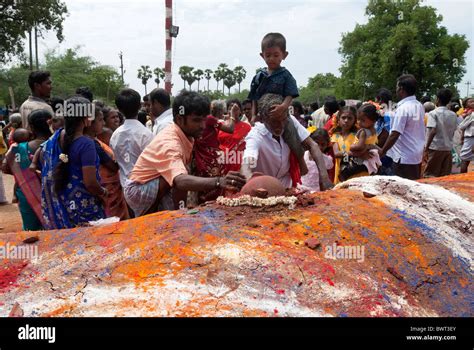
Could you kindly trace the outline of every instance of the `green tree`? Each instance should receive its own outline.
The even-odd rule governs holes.
[[[338,97],[336,93],[336,87],[340,79],[331,73],[319,73],[313,77],[309,78],[307,86],[299,88],[300,95],[299,100],[304,104],[308,104],[316,101],[320,104],[325,97],[330,95],[334,95]]]
[[[188,82],[194,68],[189,66],[181,66],[179,69],[179,73],[178,73],[182,79],[184,84],[184,89],[186,89],[186,82]]]
[[[165,70],[157,67],[157,68],[154,69],[153,72],[154,73],[156,77],[154,81],[156,82],[158,88],[161,80],[162,81],[165,77]]]
[[[206,69],[204,72],[204,77],[207,81],[207,91],[209,91],[209,86],[210,80],[212,77],[213,71],[210,69]]]
[[[228,65],[224,63],[220,63],[214,74],[214,79],[217,81],[218,85],[220,80],[224,80],[226,75],[226,70],[228,69]],[[225,86],[223,82],[222,91],[224,93],[225,93],[224,90]],[[219,89],[218,86],[217,89]]]
[[[100,64],[92,58],[88,56],[83,56],[79,54],[80,47],[67,50],[62,54],[52,51],[47,52],[44,59],[45,63],[40,68],[50,71],[53,83],[53,89],[52,94],[59,97],[66,98],[74,94],[76,89],[81,86],[88,86],[94,94],[95,99],[103,100],[107,104],[113,103],[114,97],[123,86],[119,73],[112,67]],[[27,82],[28,76],[30,72],[27,64],[20,64],[14,66],[9,69],[0,70],[0,99],[5,102],[10,100],[8,91],[8,87],[12,87],[17,105],[21,104],[28,96],[30,92]]]
[[[201,69],[196,69],[193,73],[193,75],[195,79],[196,81],[197,79],[198,85],[198,91],[199,93],[200,81],[203,77],[204,73]]]
[[[384,87],[394,90],[397,77],[405,73],[413,74],[418,80],[418,96],[433,95],[437,89],[444,86],[453,88],[462,78],[465,71],[465,53],[468,48],[469,44],[464,35],[453,34],[449,35],[446,28],[441,26],[442,16],[437,14],[436,9],[430,6],[421,6],[421,0],[389,1],[369,0],[366,10],[369,23],[362,25],[357,24],[354,30],[343,35],[339,51],[343,59],[343,64],[341,68],[341,78],[337,85],[337,92],[346,98],[352,98],[363,99],[372,98],[379,88]]]
[[[147,95],[147,84],[148,80],[152,77],[152,72],[149,65],[142,65],[141,68],[138,69],[138,73],[137,78],[140,79],[141,79],[143,86],[144,84],[145,91],[145,95]]]
[[[57,39],[61,42],[63,39],[63,22],[68,13],[65,3],[59,0],[2,0],[0,3],[0,9],[2,24],[0,32],[0,63],[5,63],[11,60],[13,56],[24,56],[24,43],[27,33],[31,33],[32,29],[36,27],[40,37],[44,30],[52,30],[56,32]]]
[[[224,78],[223,80],[224,86],[228,88],[228,95],[230,95],[230,90],[236,83],[236,78],[233,70],[227,68],[227,69],[224,70]]]
[[[236,82],[238,85],[238,90],[240,94],[241,83],[246,77],[246,71],[243,66],[236,66],[233,71]]]

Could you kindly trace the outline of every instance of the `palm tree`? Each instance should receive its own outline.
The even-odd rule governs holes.
[[[204,73],[201,69],[196,69],[193,73],[195,79],[197,80],[198,84],[198,93],[199,91],[200,81],[203,77]]]
[[[204,72],[204,77],[207,81],[207,89],[209,92],[209,84],[210,80],[212,77],[213,71],[210,69],[206,69]]]
[[[193,71],[191,71],[188,75],[186,80],[188,84],[190,90],[192,89],[191,87],[193,83],[197,80],[195,76]]]
[[[194,68],[193,67],[185,66],[181,66],[179,69],[179,74],[180,76],[183,80],[184,85],[184,89],[186,89],[186,82],[188,82],[189,78],[190,75]]]
[[[160,81],[162,81],[165,77],[165,73],[164,69],[160,68],[155,68],[153,71],[153,72],[155,75],[156,76],[155,81],[157,83],[157,87],[159,87]]]
[[[223,84],[228,88],[228,93],[230,96],[230,90],[236,83],[236,78],[233,70],[226,68],[224,76]]]
[[[234,69],[234,74],[236,82],[238,85],[238,91],[240,94],[240,85],[242,82],[246,77],[246,71],[243,66],[236,66]]]
[[[218,70],[215,70],[213,74],[213,78],[216,80],[217,84],[216,90],[219,91],[219,81],[222,80],[221,74],[222,72]]]
[[[152,76],[152,71],[150,70],[150,66],[146,65],[147,66],[142,65],[140,69],[138,69],[138,79],[141,79],[143,84],[145,88],[145,95],[147,95],[147,82]]]
[[[214,75],[214,77],[219,83],[219,80],[223,80],[225,77],[226,73],[226,69],[228,69],[228,65],[224,63],[220,63]],[[224,94],[224,89],[225,87],[223,84],[223,92]]]

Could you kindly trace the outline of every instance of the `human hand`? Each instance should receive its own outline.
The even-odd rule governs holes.
[[[246,181],[246,180],[245,176],[235,171],[229,171],[229,172],[225,177],[221,178],[221,182],[220,184],[221,188],[223,188],[230,191],[240,191],[241,188],[245,185]]]
[[[230,116],[231,120],[233,117],[235,121],[239,116],[240,112],[240,110],[239,106],[235,103],[234,103],[231,108],[230,111]]]
[[[288,110],[285,105],[281,104],[280,105],[276,105],[271,108],[269,113],[270,117],[285,118],[287,117]]]

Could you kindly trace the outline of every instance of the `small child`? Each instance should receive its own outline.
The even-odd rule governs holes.
[[[18,128],[14,131],[12,139],[14,143],[18,143],[17,144],[30,141],[31,136],[30,132],[26,129],[22,128]]]
[[[308,167],[308,174],[302,177],[302,184],[299,188],[307,189],[313,191],[320,191],[319,176],[319,171],[314,161],[311,156],[309,151],[306,151],[304,157]],[[328,149],[332,150],[332,147],[330,147],[330,140],[329,133],[324,129],[316,129],[310,136],[318,145],[323,155],[325,165],[329,175],[329,170],[334,168],[334,162],[333,157],[326,153]]]
[[[299,96],[299,94],[295,79],[287,69],[281,66],[281,62],[289,55],[286,49],[286,39],[281,33],[267,33],[262,40],[260,57],[261,55],[268,67],[259,70],[252,80],[250,92],[248,97],[252,102],[252,115],[251,124],[253,125],[257,120],[257,102],[264,94],[271,93],[279,95],[284,98],[283,103],[274,107],[270,112],[270,116],[284,119],[289,118],[282,136],[284,140],[298,160],[301,175],[307,174],[308,169],[304,160],[304,150],[301,144],[303,140],[299,140],[295,127],[290,118],[288,111],[293,99]]]
[[[16,129],[21,128],[22,126],[22,121],[20,113],[15,113],[10,116],[9,120],[10,132],[8,138],[8,146],[10,146],[15,142],[13,139],[13,135]]]
[[[101,133],[97,134],[97,137],[100,141],[109,146],[111,137],[112,137],[113,132],[110,128],[104,127],[103,127]]]
[[[341,170],[339,178],[342,182],[354,175],[363,172],[368,172],[369,175],[377,172],[378,168],[381,164],[376,145],[378,140],[376,131],[374,126],[376,122],[380,117],[375,106],[370,103],[365,103],[359,108],[357,118],[360,129],[356,133],[355,141],[350,147],[351,155],[345,160],[341,162]],[[368,152],[371,154],[369,159],[359,158]]]

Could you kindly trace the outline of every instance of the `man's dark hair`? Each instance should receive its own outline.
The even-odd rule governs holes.
[[[382,103],[384,103],[388,105],[389,103],[392,99],[392,94],[389,89],[384,88],[380,88],[382,89],[379,89],[376,95],[376,99]]]
[[[338,102],[334,96],[328,96],[325,98],[324,107],[329,111],[329,115],[331,115],[337,112],[340,108],[340,106]]]
[[[63,108],[64,103],[64,99],[60,97],[52,97],[49,102],[49,104],[53,110],[54,114],[55,113],[61,108]]]
[[[261,46],[262,52],[266,49],[269,48],[276,47],[280,48],[283,52],[286,52],[286,40],[284,36],[280,33],[267,33],[262,40]]]
[[[250,99],[246,99],[242,101],[242,106],[243,106],[249,103],[253,103],[252,102]]]
[[[346,104],[345,100],[339,100],[338,103],[340,107],[341,108],[345,106]]]
[[[142,123],[145,127],[146,125],[147,119],[147,115],[146,111],[145,111],[141,109],[138,113],[137,118],[140,123]]]
[[[143,97],[143,102],[148,102],[149,100],[149,94],[145,95]]]
[[[430,102],[431,102],[431,98],[428,96],[424,96],[420,99],[420,103],[425,104],[423,103]]]
[[[319,109],[319,104],[318,102],[314,102],[310,104],[311,109],[314,111],[317,111],[315,110]]]
[[[438,90],[437,95],[438,101],[444,106],[446,106],[450,101],[452,97],[452,91],[446,88],[440,88],[442,89]]]
[[[242,112],[242,105],[239,99],[235,98],[231,99],[230,99],[226,101],[226,104],[228,108],[229,108],[231,104],[237,104]]]
[[[87,99],[91,102],[93,101],[93,94],[89,87],[80,87],[76,89],[76,94],[81,96]]]
[[[292,104],[293,109],[295,110],[299,110],[300,114],[304,115],[304,109],[302,103],[299,101],[293,101]]]
[[[193,91],[183,91],[174,99],[173,106],[173,114],[175,122],[178,115],[187,116],[193,114],[201,116],[206,116],[210,114],[210,101],[208,97],[197,93]]]
[[[34,83],[41,84],[49,78],[51,77],[50,72],[46,71],[34,71],[29,74],[28,81],[29,86],[32,92],[34,91]]]
[[[414,95],[416,91],[417,85],[417,81],[415,77],[413,75],[409,74],[405,74],[400,76],[397,80],[397,85],[401,88],[410,96]]]
[[[129,88],[125,88],[120,91],[117,95],[115,99],[115,103],[120,112],[124,115],[126,119],[132,119],[136,118],[138,112],[141,107],[141,99],[140,94],[136,91]]]
[[[151,104],[154,100],[155,101],[161,104],[166,109],[170,107],[171,101],[170,94],[165,90],[160,88],[156,88],[150,92],[149,97],[150,102]]]

